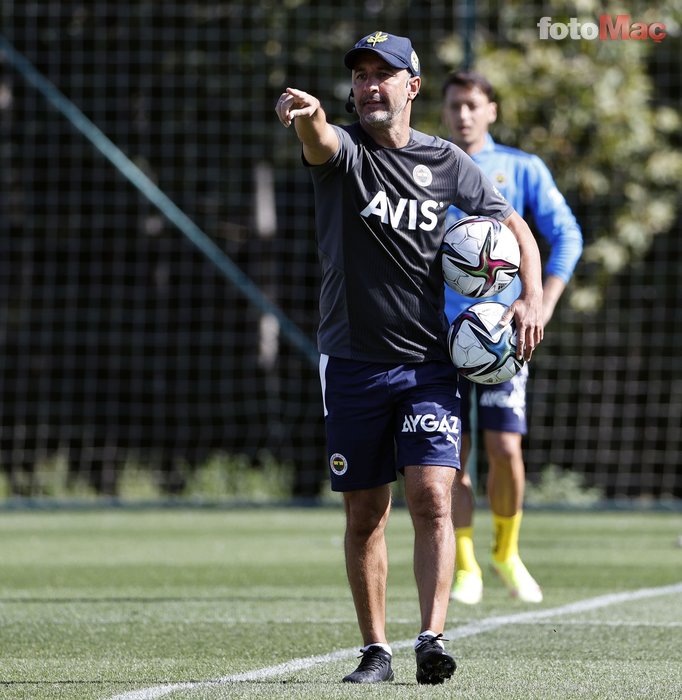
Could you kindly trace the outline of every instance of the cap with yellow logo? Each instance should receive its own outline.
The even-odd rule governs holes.
[[[376,31],[357,42],[352,49],[345,54],[344,61],[345,66],[350,69],[354,67],[358,54],[364,51],[371,51],[378,55],[387,63],[395,68],[407,69],[413,76],[420,76],[420,63],[417,55],[413,48],[409,38],[393,35],[380,31]]]

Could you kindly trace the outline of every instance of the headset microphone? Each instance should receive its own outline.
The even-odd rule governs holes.
[[[348,113],[352,114],[355,110],[353,90],[351,89],[347,100],[345,104],[345,108]]]

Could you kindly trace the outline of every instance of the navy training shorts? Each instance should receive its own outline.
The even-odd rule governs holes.
[[[412,465],[446,466],[459,468],[461,429],[457,372],[451,363],[433,361],[400,365],[349,360],[321,355],[320,374],[324,408],[331,487],[333,491],[346,491],[372,488],[395,481],[397,477],[396,471]]]
[[[462,432],[467,433],[471,432],[470,417],[472,391],[475,392],[477,407],[477,429],[484,430],[518,433],[523,435],[527,434],[526,401],[526,387],[528,375],[528,364],[525,364],[517,374],[508,381],[496,385],[475,384],[465,379],[460,379],[460,385],[462,420]]]

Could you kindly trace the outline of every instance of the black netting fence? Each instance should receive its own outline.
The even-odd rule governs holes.
[[[479,65],[501,84],[503,123],[496,135],[510,144],[539,152],[548,163],[582,224],[587,248],[572,287],[561,302],[532,368],[527,466],[531,479],[551,463],[582,474],[609,496],[682,496],[682,323],[680,193],[680,13],[673,3],[635,3],[630,22],[664,24],[666,38],[541,39],[537,22],[546,15],[568,27],[574,11],[567,3],[375,2],[320,3],[120,0],[22,0],[0,4],[0,155],[0,462],[13,494],[26,491],[27,477],[58,456],[100,493],[115,494],[122,468],[132,461],[153,472],[167,494],[181,492],[189,472],[216,454],[243,455],[250,470],[270,459],[293,465],[297,495],[317,495],[326,483],[324,436],[317,368],[280,322],[223,273],[218,255],[205,252],[83,134],[83,130],[19,69],[17,56],[43,76],[189,218],[224,257],[243,271],[313,347],[317,320],[318,268],[310,181],[294,134],[279,127],[273,105],[284,87],[293,84],[320,96],[332,121],[351,119],[344,109],[349,80],[341,55],[361,36],[378,28],[410,36],[422,59],[425,87],[415,107],[416,127],[445,134],[439,121],[440,83],[449,69],[465,64]],[[581,22],[597,22],[606,9],[583,2]],[[628,75],[642,102],[629,104]],[[657,154],[658,160],[637,162],[637,153]],[[568,79],[578,92],[565,101]]]

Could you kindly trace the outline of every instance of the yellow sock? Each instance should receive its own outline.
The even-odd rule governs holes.
[[[493,557],[496,561],[501,562],[507,561],[514,556],[518,555],[518,547],[519,533],[522,516],[522,511],[520,511],[513,516],[509,517],[499,516],[493,513],[494,536],[493,547]]]
[[[464,527],[455,529],[456,543],[456,570],[465,570],[482,577],[482,572],[475,558],[473,540],[473,527]]]

